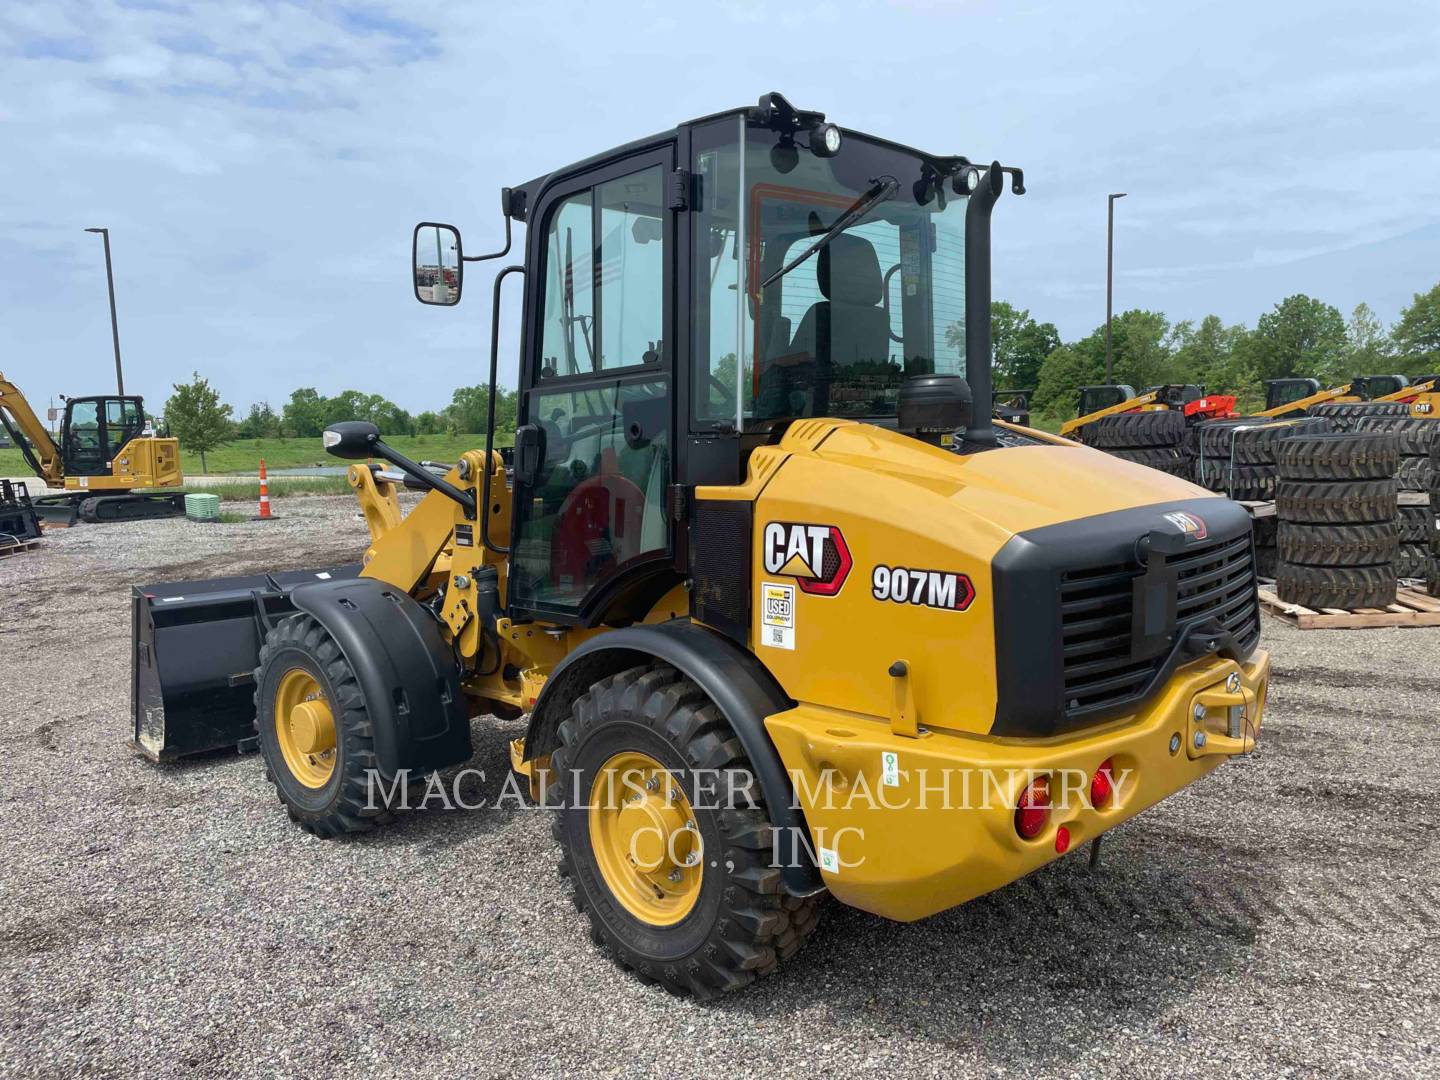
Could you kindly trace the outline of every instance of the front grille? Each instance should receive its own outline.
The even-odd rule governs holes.
[[[1133,583],[1145,570],[1131,563],[1063,573],[1060,592],[1063,651],[1063,714],[1070,719],[1099,710],[1109,710],[1142,699],[1165,661],[1167,652],[1137,660],[1132,653]],[[1215,625],[1232,635],[1242,650],[1248,651],[1259,638],[1259,622],[1250,534],[1215,541],[1170,562],[1176,573],[1176,630],[1202,622]]]

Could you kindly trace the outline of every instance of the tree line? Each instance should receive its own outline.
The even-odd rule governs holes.
[[[1216,315],[1172,323],[1162,312],[1134,309],[1117,314],[1112,323],[1112,381],[1139,388],[1168,383],[1200,383],[1211,393],[1234,393],[1242,413],[1263,408],[1265,380],[1295,377],[1315,378],[1324,386],[1338,385],[1364,374],[1400,374],[1411,376],[1440,372],[1440,287],[1439,283],[1403,309],[1397,322],[1387,329],[1367,304],[1358,304],[1347,319],[1335,306],[1300,293],[1286,298],[1258,318],[1255,328],[1226,324]],[[1002,301],[991,306],[996,389],[1032,390],[1031,409],[1042,422],[1054,422],[1073,415],[1078,387],[1105,382],[1105,328],[1103,323],[1082,339],[1064,343],[1054,325],[1036,321],[1030,313]]]
[[[455,388],[450,403],[440,410],[412,414],[382,396],[349,389],[329,398],[310,386],[294,390],[278,412],[268,401],[252,404],[247,415],[237,421],[233,407],[223,401],[207,380],[195,372],[190,383],[177,384],[163,411],[167,428],[181,440],[182,448],[200,454],[203,470],[206,452],[234,441],[282,437],[318,438],[326,426],[339,421],[360,420],[373,422],[385,436],[476,434],[487,430],[489,386],[481,385]],[[514,433],[519,399],[515,391],[499,388],[496,394],[496,432]]]
[[[1138,388],[1169,383],[1200,383],[1211,393],[1234,393],[1242,413],[1263,407],[1265,380],[1294,377],[1316,378],[1324,386],[1342,384],[1359,375],[1399,373],[1410,376],[1440,372],[1440,287],[1439,283],[1403,309],[1397,322],[1387,329],[1367,304],[1358,304],[1347,320],[1335,306],[1300,293],[1286,298],[1258,318],[1256,326],[1226,325],[1217,315],[1172,323],[1163,313],[1139,309],[1120,312],[1112,323],[1112,380]],[[328,424],[344,420],[370,420],[386,435],[476,434],[487,429],[488,386],[458,387],[444,408],[412,414],[380,395],[349,389],[329,398],[311,386],[294,390],[278,411],[268,402],[255,403],[241,420],[197,372],[190,383],[176,385],[164,413],[167,423],[188,450],[203,453],[240,438],[317,437]],[[1039,423],[1052,425],[1073,414],[1078,387],[1105,381],[1105,326],[1074,342],[1063,342],[1054,324],[1035,320],[1028,311],[999,300],[992,305],[991,322],[995,388],[1032,391],[1031,409]],[[496,431],[514,433],[519,398],[514,390],[496,390]],[[958,325],[947,331],[953,345],[964,338]]]

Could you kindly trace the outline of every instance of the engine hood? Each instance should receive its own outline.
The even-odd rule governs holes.
[[[791,446],[788,434],[782,447],[812,453],[822,461],[884,478],[900,505],[950,503],[972,521],[981,519],[999,532],[1014,534],[1070,520],[1178,500],[1221,497],[1186,481],[1078,444],[1018,447],[960,455],[872,425],[840,422],[826,432],[796,431],[796,446]]]

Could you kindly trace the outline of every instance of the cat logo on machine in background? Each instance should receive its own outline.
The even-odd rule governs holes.
[[[769,522],[765,527],[763,537],[763,559],[767,574],[793,577],[802,592],[810,595],[831,596],[838,594],[853,566],[853,558],[839,528],[835,526],[784,522]]]

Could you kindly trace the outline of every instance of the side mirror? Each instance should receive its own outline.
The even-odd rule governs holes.
[[[412,245],[412,274],[416,299],[425,305],[453,306],[460,301],[463,283],[463,251],[460,233],[455,227],[445,224],[422,222],[415,227]]]
[[[379,428],[374,424],[362,421],[349,421],[331,424],[322,433],[323,446],[327,452],[342,459],[355,460],[367,458],[375,455],[375,446],[380,440]]]

